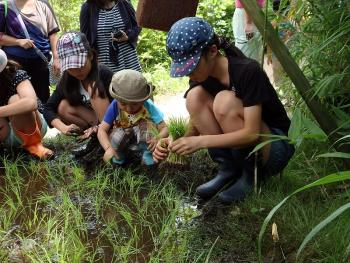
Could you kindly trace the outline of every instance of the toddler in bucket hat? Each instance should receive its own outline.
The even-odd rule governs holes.
[[[62,35],[59,39],[57,43],[57,48],[58,56],[60,60],[61,71],[63,72],[69,69],[80,68],[84,66],[89,54],[90,46],[86,37],[84,33],[77,32],[71,31],[73,32],[68,32]]]
[[[170,73],[171,77],[182,77],[190,74],[196,67],[200,59],[203,50],[214,37],[214,31],[211,25],[203,19],[196,17],[186,17],[176,22],[171,28],[167,35],[166,45],[167,51],[172,60]]]
[[[118,72],[113,75],[109,90],[111,95],[114,99],[109,106],[104,117],[104,119],[99,128],[98,134],[98,138],[105,151],[104,158],[105,162],[111,162],[116,165],[122,165],[128,160],[126,154],[132,145],[136,145],[138,150],[142,156],[142,163],[147,166],[152,166],[154,163],[152,153],[159,139],[168,136],[168,133],[163,114],[154,104],[149,98],[152,93],[152,87],[147,81],[141,73],[135,70],[127,69]],[[154,133],[155,129],[160,133],[155,139]]]
[[[122,101],[126,103],[132,103],[143,102],[147,100],[151,96],[152,90],[152,86],[148,84],[147,80],[144,77],[140,72],[129,69],[125,69],[127,70],[122,70],[114,74],[110,86],[110,93],[112,97],[118,100]]]

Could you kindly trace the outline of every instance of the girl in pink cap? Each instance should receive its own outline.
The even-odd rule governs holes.
[[[37,98],[29,77],[26,71],[20,69],[20,65],[13,61],[7,59],[6,54],[0,49],[0,143],[7,147],[14,148],[21,146],[31,154],[41,159],[47,159],[53,155],[52,151],[42,145],[42,138],[45,134],[47,129],[47,125],[43,117],[37,110]]]

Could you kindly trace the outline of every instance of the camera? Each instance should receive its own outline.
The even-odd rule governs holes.
[[[112,37],[117,39],[123,36],[123,34],[122,30],[114,28],[112,31]]]

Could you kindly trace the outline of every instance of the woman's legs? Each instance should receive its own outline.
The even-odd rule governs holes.
[[[58,107],[58,113],[63,122],[67,124],[75,124],[84,130],[85,129],[91,126],[97,125],[98,121],[97,116],[93,110],[83,106],[71,106],[67,100],[62,100]]]

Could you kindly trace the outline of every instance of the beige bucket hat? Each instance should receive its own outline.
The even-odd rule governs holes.
[[[141,73],[135,70],[127,69],[118,72],[113,75],[111,83],[109,88],[110,94],[114,99],[120,100],[127,103],[133,103],[142,102],[148,99],[151,95],[153,90],[152,87]]]

